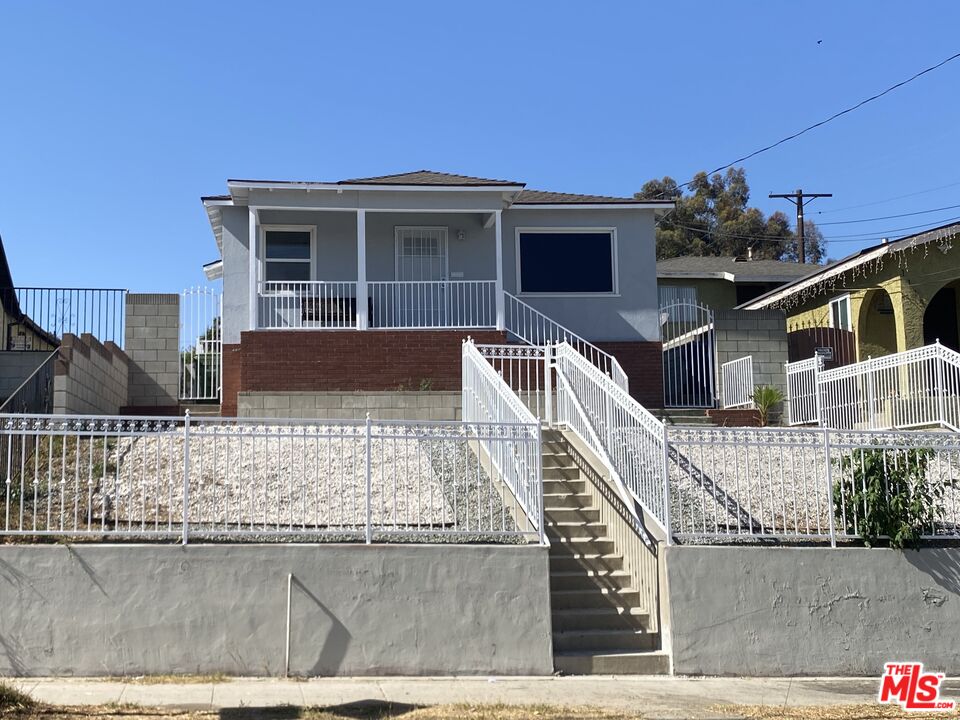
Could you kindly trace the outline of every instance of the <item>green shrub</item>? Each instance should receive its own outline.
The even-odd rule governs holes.
[[[871,448],[854,450],[836,462],[839,478],[834,481],[833,494],[833,507],[838,529],[850,534],[858,534],[869,548],[880,537],[888,537],[892,548],[919,547],[921,535],[943,516],[943,484],[927,479],[927,469],[933,453],[930,449],[893,449]]]
[[[766,385],[761,385],[754,388],[753,402],[760,415],[760,424],[764,427],[768,425],[770,411],[776,406],[783,402],[784,396],[780,390],[772,386]]]
[[[34,707],[36,703],[30,696],[11,686],[3,682],[0,682],[0,713],[4,713],[10,711],[15,711],[26,710]]]

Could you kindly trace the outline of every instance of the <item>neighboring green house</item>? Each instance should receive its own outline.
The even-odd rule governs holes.
[[[742,305],[743,310],[778,308],[787,312],[791,361],[809,357],[819,348],[841,364],[913,349],[939,340],[943,345],[960,351],[960,222],[950,224],[864,249],[808,277],[797,280]]]
[[[720,256],[686,256],[657,261],[657,277],[660,305],[664,306],[680,301],[694,302],[715,309],[730,309],[754,299],[778,287],[817,272],[822,266],[753,258],[749,255],[740,257]]]

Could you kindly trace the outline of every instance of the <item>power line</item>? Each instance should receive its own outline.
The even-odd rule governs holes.
[[[829,214],[849,210],[879,205],[898,200],[938,191],[944,189],[960,186],[960,181],[951,183],[928,189],[918,191],[871,202],[831,209],[817,211],[817,215]]]
[[[895,90],[939,68],[960,57],[960,51],[947,58],[914,74],[910,77],[891,86],[880,92],[861,101],[801,130],[716,168],[708,173],[708,177],[777,147],[807,133],[882,97]],[[687,187],[695,181],[691,180],[678,186],[680,188]]]
[[[955,204],[938,208],[898,214],[868,218],[843,221],[821,222],[816,223],[818,227],[833,225],[851,224],[868,222],[926,214],[952,209],[960,208],[960,204]]]

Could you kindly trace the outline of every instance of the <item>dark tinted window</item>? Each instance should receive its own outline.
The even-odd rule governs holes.
[[[310,281],[310,267],[309,263],[273,262],[266,262],[266,281]]]
[[[266,259],[310,259],[310,233],[305,231],[267,231],[265,235],[266,245]]]
[[[519,237],[520,255],[520,290],[526,293],[608,293],[614,290],[612,259],[612,234],[607,232],[521,232]]]

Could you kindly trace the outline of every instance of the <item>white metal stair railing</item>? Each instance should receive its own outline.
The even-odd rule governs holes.
[[[753,371],[753,356],[747,356],[722,364],[722,400],[724,409],[741,407],[752,404],[755,389]]]
[[[938,426],[960,433],[960,354],[937,343],[919,348],[841,367],[817,374],[817,385],[821,425],[837,429],[868,429],[875,430]]]
[[[786,363],[785,367],[787,386],[787,399],[788,423],[792,426],[810,424],[820,424],[820,413],[817,386],[817,378],[819,373],[823,371],[824,362],[821,355],[816,356],[800,361]]]
[[[463,342],[462,357],[462,419],[464,423],[493,424],[523,429],[525,441],[512,443],[508,440],[494,443],[479,438],[478,443],[500,476],[499,480],[509,489],[532,528],[538,533],[541,545],[547,544],[545,529],[543,502],[541,425],[539,421],[479,351],[471,339]]]
[[[628,507],[633,508],[637,502],[670,539],[668,497],[665,491],[664,463],[666,454],[664,425],[626,392],[566,342],[553,347],[557,380],[557,423],[568,427],[607,465],[613,481]]]
[[[616,358],[521,300],[508,292],[504,292],[504,312],[506,331],[526,343],[535,346],[543,346],[567,343],[612,379],[624,392],[629,390],[628,377]]]

